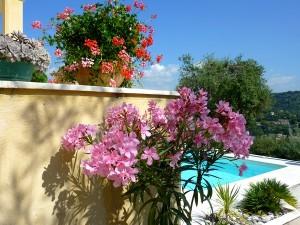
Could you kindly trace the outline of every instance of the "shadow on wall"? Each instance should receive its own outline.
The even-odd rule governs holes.
[[[42,175],[44,192],[54,203],[53,213],[57,219],[57,225],[101,225],[105,224],[110,225],[127,225],[129,217],[132,217],[133,211],[124,208],[125,204],[121,189],[114,188],[110,183],[99,177],[88,177],[82,174],[80,167],[77,153],[70,152],[60,149],[51,159],[49,164]]]
[[[131,103],[140,108],[140,113],[144,110],[149,99],[154,99],[163,105],[166,99],[153,96],[122,96],[118,97],[114,95],[91,93],[79,93],[29,90],[15,89],[11,90],[0,90],[0,133],[0,147],[0,225],[35,225],[40,224],[47,225],[78,224],[82,225],[139,224],[132,222],[134,212],[130,210],[128,200],[121,201],[121,191],[99,181],[93,188],[88,189],[80,182],[70,183],[68,163],[73,156],[57,150],[59,146],[61,136],[72,126],[79,123],[97,124],[101,122],[108,107],[125,102]],[[83,200],[83,206],[79,206],[74,199],[74,191],[71,195],[72,186]],[[106,219],[107,223],[100,223]],[[85,210],[80,211],[81,207]]]

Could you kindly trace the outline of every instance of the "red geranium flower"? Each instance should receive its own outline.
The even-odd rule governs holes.
[[[137,48],[135,54],[136,52],[136,57],[139,58],[144,58],[144,57],[146,53],[147,52],[145,48]]]
[[[124,45],[125,42],[124,39],[117,36],[113,37],[112,41],[113,45],[117,46],[121,46]]]
[[[125,77],[125,79],[130,80],[132,79],[134,71],[133,69],[129,68],[125,65],[124,65],[121,71],[121,75]]]
[[[156,62],[159,63],[160,63],[163,57],[162,53],[160,56],[159,54],[156,58]]]
[[[100,50],[98,44],[96,40],[86,39],[84,45],[85,46],[87,46],[90,50],[93,55],[95,55],[95,56],[100,54]]]
[[[126,11],[129,12],[132,10],[132,6],[131,5],[127,5],[126,7]]]

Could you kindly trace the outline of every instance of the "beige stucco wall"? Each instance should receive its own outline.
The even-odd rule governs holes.
[[[176,96],[164,96],[149,94],[126,94],[78,91],[33,89],[13,88],[3,88],[0,83],[0,225],[53,225],[58,224],[63,225],[68,224],[63,211],[59,212],[59,203],[54,210],[58,195],[53,189],[61,186],[58,177],[61,165],[57,160],[61,137],[73,124],[84,123],[96,124],[100,122],[109,106],[116,105],[123,102],[132,103],[144,111],[148,100],[153,99],[163,106],[167,101]],[[120,191],[107,186],[104,194],[98,200],[98,211],[94,219],[88,222],[84,220],[74,221],[69,224],[107,225],[112,224],[125,225],[130,224],[132,216],[128,210],[128,202],[123,202]],[[65,203],[60,199],[60,204]],[[124,205],[127,211],[123,210]]]
[[[23,0],[0,0],[0,13],[2,16],[3,23],[2,24],[3,33],[10,33],[14,31],[19,31],[23,32]]]

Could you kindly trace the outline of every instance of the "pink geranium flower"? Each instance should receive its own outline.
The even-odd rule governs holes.
[[[86,11],[96,11],[97,9],[97,5],[95,4],[87,4],[83,6],[83,10]]]
[[[113,63],[109,62],[102,62],[101,67],[101,71],[103,74],[107,74],[112,73],[114,72],[114,68]]]
[[[58,57],[62,57],[62,50],[58,48],[57,48],[54,53],[55,56]]]
[[[109,84],[110,86],[116,88],[117,86],[116,81],[114,79],[110,79]]]
[[[37,20],[35,21],[33,21],[32,24],[32,28],[35,29],[41,29],[42,27],[41,22]]]

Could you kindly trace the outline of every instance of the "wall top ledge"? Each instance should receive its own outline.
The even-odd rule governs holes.
[[[63,84],[41,83],[31,82],[11,81],[0,81],[0,90],[3,89],[20,89],[43,90],[65,91],[92,92],[104,93],[119,94],[128,94],[147,95],[166,96],[175,97],[179,96],[178,92],[174,91],[153,90],[145,89],[122,88],[99,87],[99,86],[76,85],[68,84]]]

